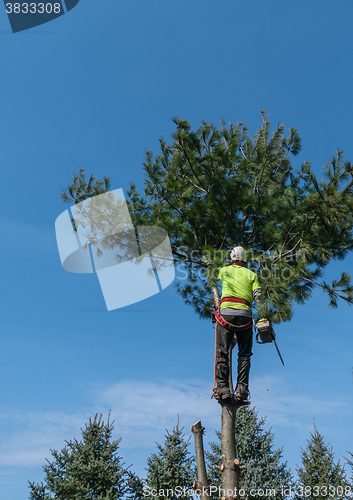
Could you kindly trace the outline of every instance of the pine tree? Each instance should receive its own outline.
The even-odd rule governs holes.
[[[222,124],[220,129],[205,122],[194,132],[187,120],[175,118],[176,130],[169,145],[164,139],[160,139],[160,154],[156,157],[148,150],[144,166],[146,177],[144,192],[141,196],[135,185],[131,184],[128,203],[131,217],[135,226],[160,226],[168,232],[175,261],[183,265],[188,274],[187,280],[177,285],[177,290],[201,317],[209,317],[213,308],[212,287],[215,283],[219,267],[224,265],[233,246],[239,244],[246,248],[250,265],[259,275],[263,292],[264,308],[258,312],[276,323],[292,319],[294,302],[303,303],[310,298],[313,289],[319,285],[328,295],[330,307],[336,307],[339,298],[353,304],[353,290],[348,273],[344,272],[330,284],[320,280],[324,269],[331,260],[344,258],[353,248],[353,166],[345,161],[342,149],[324,166],[324,178],[319,182],[308,160],[295,172],[291,164],[290,156],[296,156],[302,147],[297,128],[292,127],[287,134],[284,126],[280,125],[271,134],[271,123],[262,111],[263,123],[253,138],[245,125]],[[109,178],[98,181],[92,176],[87,184],[82,168],[74,177],[72,185],[62,192],[63,202],[77,202],[109,190]]]
[[[344,470],[339,461],[335,464],[333,449],[324,443],[324,437],[319,433],[314,424],[314,433],[310,433],[311,438],[307,441],[307,445],[306,449],[302,449],[301,458],[301,466],[297,468],[298,480],[296,486],[296,500],[304,497],[309,500],[322,499],[335,499],[340,500],[351,497],[352,490]]]
[[[44,483],[38,484],[30,483],[30,500],[50,500],[54,499],[63,500],[116,500],[123,497],[124,495],[132,499],[142,497],[135,493],[138,489],[138,478],[125,469],[118,454],[119,440],[111,441],[114,425],[108,421],[106,425],[97,414],[93,421],[89,418],[89,425],[86,424],[85,429],[81,429],[82,435],[82,441],[75,440],[67,442],[66,446],[61,451],[51,450],[54,461],[48,463],[43,467],[45,474]]]
[[[171,145],[162,139],[160,143],[161,152],[155,159],[149,151],[144,166],[147,176],[144,196],[139,196],[134,185],[130,190],[131,210],[137,224],[159,225],[167,230],[173,245],[175,260],[182,262],[188,271],[188,279],[184,285],[179,284],[178,291],[202,318],[209,316],[213,301],[210,289],[217,275],[217,269],[223,265],[230,249],[240,242],[248,251],[248,260],[259,274],[266,306],[262,312],[275,323],[291,319],[293,302],[303,303],[309,298],[314,287],[318,285],[329,294],[331,307],[337,306],[337,298],[341,297],[349,303],[353,303],[353,288],[348,274],[344,273],[330,285],[319,280],[326,265],[334,258],[342,259],[353,246],[352,228],[353,220],[353,168],[340,150],[325,168],[325,180],[318,181],[309,162],[305,162],[297,172],[292,169],[289,156],[299,154],[301,142],[297,129],[291,128],[287,137],[282,124],[271,135],[269,121],[263,112],[263,124],[253,139],[248,134],[247,127],[241,124],[218,129],[212,124],[205,123],[194,133],[186,120],[175,119],[176,128]]]
[[[293,484],[291,471],[287,466],[287,462],[282,462],[282,449],[273,450],[273,444],[274,436],[271,432],[264,430],[265,418],[259,419],[254,409],[243,407],[237,411],[235,430],[237,457],[241,465],[245,465],[246,469],[241,470],[239,486],[242,491],[239,495],[244,498],[251,498],[255,500],[263,499],[265,495],[277,499],[281,499],[289,495],[290,490]],[[222,484],[221,471],[215,466],[220,466],[222,462],[221,453],[220,432],[216,431],[218,442],[210,442],[210,451],[205,453],[208,466],[208,477],[209,483],[217,487],[217,493]],[[213,499],[219,498],[219,495],[214,495]]]
[[[183,433],[183,428],[179,429],[179,422],[170,434],[167,430],[163,446],[157,443],[158,453],[154,453],[147,459],[147,475],[144,490],[146,494],[153,492],[153,498],[174,500],[179,499],[190,498],[186,491],[192,488],[192,484],[195,479],[195,467],[194,458],[188,450],[190,442],[185,440]]]
[[[77,204],[85,200],[89,197],[93,197],[104,193],[108,191],[110,187],[110,179],[107,177],[105,177],[101,180],[96,180],[96,176],[91,175],[87,184],[85,173],[85,168],[80,168],[78,174],[74,174],[72,177],[72,183],[67,189],[62,191],[61,196],[64,203],[71,202]]]

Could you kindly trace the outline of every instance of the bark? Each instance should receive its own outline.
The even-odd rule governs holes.
[[[236,498],[239,487],[239,471],[238,466],[239,462],[236,458],[235,426],[236,413],[238,406],[235,402],[229,403],[224,402],[222,405],[221,437],[222,466],[221,464],[223,497],[227,499],[227,500]]]
[[[234,394],[233,380],[232,375],[232,352],[233,348],[231,345],[228,352],[228,358],[229,374],[228,378],[229,382],[229,388],[232,395]]]
[[[215,308],[218,309],[219,305],[220,299],[218,288],[216,285],[212,287],[212,293],[213,295]]]
[[[207,475],[205,463],[203,441],[203,437],[204,429],[201,424],[200,420],[190,427],[194,435],[196,460],[198,479],[197,483],[193,485],[195,490],[200,490],[200,499],[205,500],[209,499],[209,497],[206,490],[208,485]]]
[[[232,497],[235,493],[236,483],[236,473],[234,465],[235,455],[235,428],[236,406],[233,404],[223,403],[222,408],[221,437],[222,467],[221,465],[222,475],[222,488],[225,490],[223,494],[227,499]]]

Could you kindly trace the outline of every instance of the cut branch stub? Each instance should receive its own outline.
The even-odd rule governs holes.
[[[209,487],[205,487],[201,482],[197,481],[195,482],[193,482],[192,485],[193,490],[196,491],[198,490],[206,492],[206,489],[207,491]]]
[[[198,421],[198,422],[191,426],[191,432],[193,432],[193,434],[200,433],[203,435],[204,433],[205,428],[201,426],[201,421]]]

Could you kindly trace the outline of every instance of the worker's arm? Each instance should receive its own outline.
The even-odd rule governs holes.
[[[264,305],[260,298],[261,293],[261,289],[259,288],[258,288],[253,291],[253,298],[259,308],[263,306]]]
[[[261,301],[260,294],[261,296],[261,290],[262,289],[258,288],[253,291],[253,298],[257,305],[257,306],[259,309],[265,306],[265,304],[262,299]],[[265,316],[264,319],[267,319]]]

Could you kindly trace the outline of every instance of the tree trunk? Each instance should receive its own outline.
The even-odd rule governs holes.
[[[238,406],[233,402],[229,403],[223,402],[222,407],[221,434],[221,442],[222,464],[221,468],[222,474],[222,494],[224,498],[233,500],[238,494],[238,483],[239,479],[238,474],[238,460],[236,460],[235,426],[236,413]]]
[[[195,441],[195,448],[198,479],[197,483],[193,485],[195,490],[200,490],[200,499],[205,500],[210,499],[206,491],[208,484],[207,475],[204,456],[203,437],[203,433],[204,429],[201,424],[200,420],[190,427],[192,432],[193,432]]]
[[[234,391],[232,373],[232,352],[233,348],[231,345],[228,352],[228,358],[229,374],[228,378],[229,382],[229,388],[232,395],[234,395]]]

